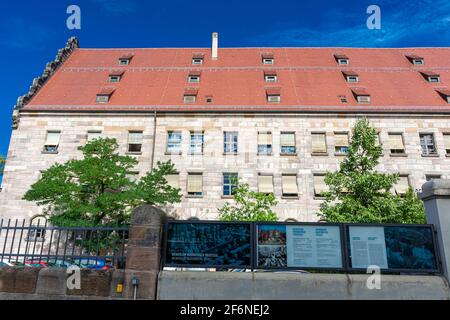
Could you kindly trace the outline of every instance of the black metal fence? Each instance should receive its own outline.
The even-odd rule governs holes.
[[[57,227],[51,226],[47,223],[31,223],[26,220],[10,220],[0,219],[0,266],[24,266],[47,267],[69,267],[73,265],[83,268],[97,269],[124,268],[128,236],[128,227]]]

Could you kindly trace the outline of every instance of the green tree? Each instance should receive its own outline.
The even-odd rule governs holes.
[[[130,214],[133,207],[142,204],[162,205],[168,203],[181,202],[180,190],[170,187],[164,175],[174,173],[175,169],[172,163],[158,163],[158,167],[149,173],[138,182],[133,182],[130,178],[130,172],[139,162],[133,157],[117,154],[118,145],[115,139],[105,138],[107,139],[96,139],[79,148],[83,154],[83,160],[71,160],[63,164],[56,164],[44,172],[40,180],[33,184],[24,196],[24,200],[36,202],[38,206],[42,206],[51,223],[58,226],[73,226],[119,224],[129,224]]]
[[[1,155],[0,156],[0,176],[2,176],[4,171],[5,162],[5,158]]]
[[[425,223],[425,212],[423,204],[411,188],[403,198],[390,192],[400,177],[396,174],[378,173],[376,168],[382,155],[382,148],[377,142],[376,130],[372,127],[367,119],[361,119],[356,124],[353,130],[352,139],[346,159],[341,163],[339,171],[326,174],[325,181],[330,190],[323,195],[327,198],[322,204],[318,214],[321,219],[328,222],[369,223]]]
[[[248,184],[242,184],[237,181],[233,182],[236,186],[234,189],[233,197],[235,201],[235,204],[226,203],[223,207],[219,209],[220,215],[220,219],[223,221],[278,221],[278,218],[276,214],[272,209],[272,207],[278,205],[274,195],[251,191]]]

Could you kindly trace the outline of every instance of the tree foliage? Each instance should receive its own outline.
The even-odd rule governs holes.
[[[251,191],[248,184],[242,184],[237,181],[234,183],[236,185],[233,196],[235,203],[231,204],[227,202],[223,207],[219,209],[220,215],[220,219],[223,221],[279,221],[276,213],[271,209],[278,204],[274,195]]]
[[[377,142],[376,130],[372,127],[367,119],[361,119],[356,124],[353,130],[352,139],[346,159],[341,163],[339,171],[327,174],[325,180],[330,190],[324,194],[326,200],[322,203],[319,215],[321,219],[330,222],[381,223],[425,223],[425,210],[422,202],[411,188],[403,198],[390,192],[399,180],[398,174],[381,173],[376,171],[382,152],[382,148]]]
[[[0,156],[0,176],[2,176],[4,171],[5,162],[5,158],[1,155]]]
[[[135,158],[117,153],[118,145],[115,139],[106,138],[104,139],[96,139],[79,148],[83,154],[83,160],[71,160],[63,164],[56,164],[42,173],[42,177],[28,190],[24,197],[25,200],[36,202],[38,206],[43,206],[52,224],[60,226],[103,225],[112,223],[117,224],[125,224],[129,222],[130,214],[132,208],[141,204],[162,205],[181,201],[180,189],[176,189],[168,185],[165,176],[176,172],[174,166],[170,161],[166,163],[158,163],[158,167],[136,182],[130,180],[130,172],[139,163]]]

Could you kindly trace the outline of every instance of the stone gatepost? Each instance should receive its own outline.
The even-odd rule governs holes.
[[[444,275],[450,282],[450,180],[437,179],[428,182],[423,185],[420,197],[424,202],[425,208],[426,209],[427,223],[434,225],[437,232],[437,238]]]
[[[145,205],[135,209],[132,214],[126,258],[126,263],[124,293],[125,299],[134,299],[135,287],[132,280],[137,278],[139,283],[136,289],[137,299],[141,299],[156,300],[156,290],[161,261],[162,233],[163,228],[166,217],[165,213],[161,210],[149,205]]]

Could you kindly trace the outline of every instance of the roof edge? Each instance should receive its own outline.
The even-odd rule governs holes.
[[[79,41],[77,37],[72,37],[68,39],[65,47],[59,50],[54,60],[47,63],[42,75],[42,76],[33,79],[32,85],[30,87],[28,91],[25,95],[19,97],[13,111],[12,120],[13,125],[12,126],[13,129],[17,129],[19,124],[20,119],[20,115],[19,110],[23,108],[27,104],[31,101],[31,100],[51,77],[62,64],[71,56],[75,49],[79,48]]]

